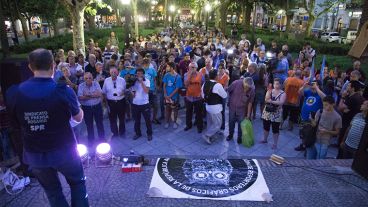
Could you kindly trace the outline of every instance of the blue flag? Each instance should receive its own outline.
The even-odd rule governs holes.
[[[311,65],[310,73],[310,77],[309,82],[311,85],[312,80],[313,82],[315,78],[315,59],[313,57],[312,67]]]
[[[324,73],[325,65],[325,55],[323,55],[323,57],[320,73],[320,80],[323,86]]]

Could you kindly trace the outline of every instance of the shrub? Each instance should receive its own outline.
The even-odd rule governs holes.
[[[72,34],[65,34],[47,38],[39,39],[26,43],[19,45],[11,47],[13,53],[19,54],[24,53],[28,53],[35,49],[40,48],[44,48],[55,51],[60,48],[62,48],[66,51],[73,49],[73,45]],[[106,44],[111,32],[114,31],[119,41],[119,50],[123,49],[124,45],[124,39],[123,32],[124,34],[123,28],[119,27],[114,27],[110,29],[98,29],[87,31],[85,31],[85,43],[86,45],[91,38],[98,43],[100,48],[104,48]],[[161,31],[160,28],[152,29],[146,29],[140,28],[140,35],[146,36],[146,35]],[[133,29],[135,28],[130,28]]]

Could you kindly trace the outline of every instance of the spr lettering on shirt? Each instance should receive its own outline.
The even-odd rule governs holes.
[[[41,131],[45,130],[45,124],[49,118],[48,113],[47,111],[41,111],[39,112],[24,112],[24,120],[27,121],[31,131]]]

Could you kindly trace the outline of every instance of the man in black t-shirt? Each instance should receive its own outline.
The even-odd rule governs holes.
[[[53,72],[53,58],[51,53],[45,49],[37,49],[29,54],[29,66],[34,74],[34,77],[22,83],[15,89],[8,91],[7,97],[7,102],[12,116],[19,125],[22,131],[24,146],[23,158],[25,163],[29,165],[32,172],[38,180],[45,192],[51,206],[69,206],[63,194],[61,185],[58,176],[58,172],[64,175],[71,189],[71,202],[73,206],[89,206],[85,183],[85,178],[81,161],[77,151],[77,143],[69,120],[79,123],[83,120],[83,112],[80,108],[76,95],[71,88],[62,83],[57,85],[52,78]]]

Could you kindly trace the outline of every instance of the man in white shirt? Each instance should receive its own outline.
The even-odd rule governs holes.
[[[125,133],[125,114],[126,102],[125,98],[126,82],[124,78],[118,77],[118,69],[115,67],[110,67],[110,77],[105,79],[104,84],[102,89],[104,97],[107,100],[109,112],[110,127],[114,137],[121,136]],[[117,118],[119,118],[119,128],[117,122]]]
[[[227,93],[226,92],[221,84],[216,82],[216,78],[218,74],[217,70],[211,70],[209,73],[209,78],[210,80],[205,82],[205,83],[202,87],[201,94],[202,98],[204,98],[206,103],[207,119],[207,128],[206,132],[203,136],[203,138],[208,144],[212,144],[212,139],[216,133],[220,131],[221,126],[222,122],[222,115],[221,113],[223,109],[222,106],[223,99],[227,97]]]
[[[133,96],[132,107],[132,111],[133,117],[135,121],[134,128],[135,132],[135,136],[132,138],[135,140],[141,137],[142,135],[140,127],[141,114],[142,114],[145,120],[147,131],[147,135],[148,141],[152,141],[152,133],[151,112],[151,108],[149,102],[149,94],[150,82],[149,80],[144,78],[145,70],[141,68],[139,68],[136,72],[137,79],[135,83],[131,88]]]

